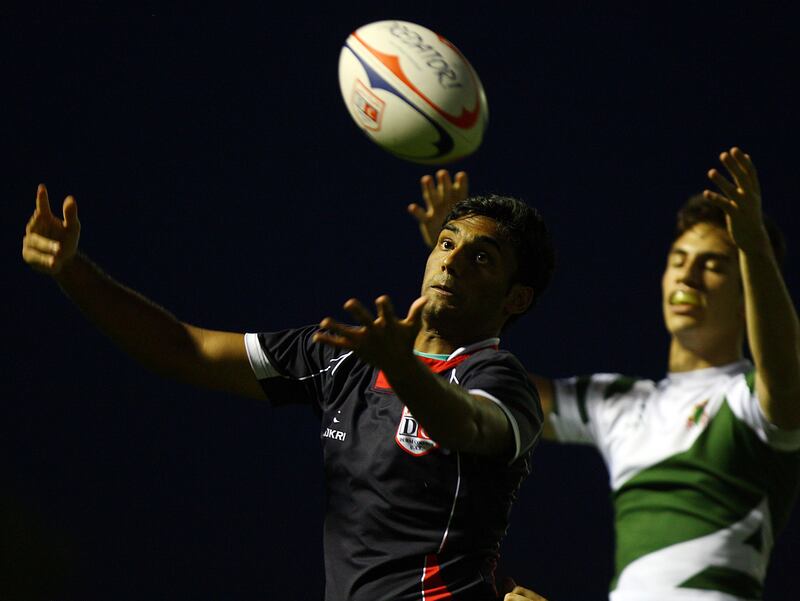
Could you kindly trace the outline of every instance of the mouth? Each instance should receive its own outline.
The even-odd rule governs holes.
[[[434,290],[438,294],[449,297],[455,296],[457,294],[455,288],[450,286],[445,283],[438,283],[430,285],[430,288]]]
[[[435,290],[439,293],[448,296],[454,296],[454,291],[450,288],[446,286],[442,285],[432,285],[431,288]]]
[[[673,306],[688,306],[701,307],[705,305],[702,297],[694,291],[684,290],[675,290],[670,295],[668,299],[669,304]]]

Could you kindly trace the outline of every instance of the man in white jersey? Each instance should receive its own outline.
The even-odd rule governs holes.
[[[651,601],[676,600],[721,601],[760,599],[773,540],[789,516],[800,482],[800,330],[795,310],[778,266],[775,248],[779,234],[770,240],[761,210],[761,194],[756,171],[749,156],[736,147],[719,155],[729,177],[714,169],[707,173],[720,192],[707,191],[691,200],[679,211],[677,229],[662,280],[663,316],[671,337],[667,378],[657,382],[603,373],[557,380],[534,376],[546,414],[545,436],[558,441],[593,444],[602,455],[610,472],[617,541],[615,575],[610,587],[612,601]],[[432,227],[441,208],[466,192],[466,177],[460,173],[452,184],[447,174],[441,171],[437,188],[430,177],[422,179],[427,212],[418,207],[410,210],[423,226]],[[753,359],[753,364],[743,356],[745,336]],[[513,599],[529,598],[523,593]]]

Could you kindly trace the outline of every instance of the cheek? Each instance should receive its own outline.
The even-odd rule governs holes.
[[[665,297],[670,279],[669,276],[669,270],[665,270],[662,275],[661,281],[661,285],[662,297]]]

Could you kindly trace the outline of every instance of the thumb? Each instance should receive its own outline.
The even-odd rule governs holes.
[[[65,198],[62,206],[64,225],[69,230],[73,229],[79,226],[78,211],[77,203],[75,199],[71,194]]]
[[[408,322],[418,326],[421,324],[422,310],[427,302],[427,297],[421,296],[414,301],[410,307],[406,320]]]

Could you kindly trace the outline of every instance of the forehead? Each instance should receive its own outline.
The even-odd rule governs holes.
[[[443,232],[453,236],[462,242],[483,244],[487,247],[495,249],[502,258],[503,262],[512,269],[516,269],[517,261],[516,252],[513,245],[503,232],[497,221],[490,217],[473,214],[449,221],[443,227]]]
[[[468,215],[449,221],[444,225],[444,229],[450,230],[465,238],[477,238],[486,237],[494,239],[499,243],[504,242],[497,223],[494,219],[483,215]]]
[[[722,228],[712,224],[698,223],[687,230],[673,242],[669,252],[682,252],[693,254],[711,253],[722,255],[735,255],[736,247],[727,231]]]

